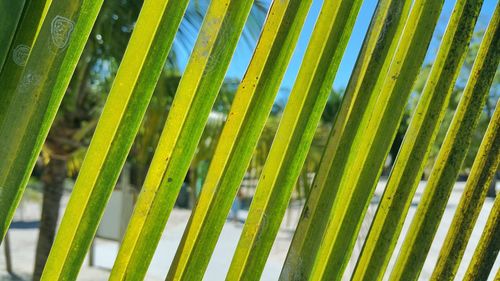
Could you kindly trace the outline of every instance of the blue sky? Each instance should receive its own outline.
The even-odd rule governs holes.
[[[342,89],[346,87],[360,49],[369,24],[377,3],[375,0],[364,0],[360,11],[351,37],[335,79],[333,86],[334,89]],[[286,90],[280,92],[277,98],[286,99],[288,92],[287,90],[292,88],[309,41],[315,23],[324,0],[313,0],[313,2],[290,63],[282,83],[281,88]],[[226,78],[233,78],[242,79],[251,58],[254,46],[248,46],[248,44],[240,40],[227,73]],[[455,4],[457,0],[445,0],[441,16],[435,31],[426,59],[427,62],[432,61],[436,51],[439,46],[439,41],[435,38],[443,34],[448,20]],[[494,11],[497,0],[484,0],[483,7],[476,26],[476,30],[485,29]],[[181,67],[185,68],[186,58],[185,63],[181,62]]]

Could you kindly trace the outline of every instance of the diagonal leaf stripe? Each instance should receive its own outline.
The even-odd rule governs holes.
[[[358,152],[350,155],[347,164],[350,168],[343,174],[324,235],[319,249],[315,256],[315,260],[310,278],[314,280],[323,279],[340,281],[355,243],[357,235],[383,165],[403,115],[403,111],[410,93],[411,87],[425,56],[425,51],[421,45],[428,46],[443,3],[442,1],[416,1],[412,8],[387,75],[385,79],[372,114],[367,122],[366,130],[358,132],[355,138],[353,149]]]
[[[145,2],[114,82],[74,188],[57,236],[45,268],[43,276],[44,280],[66,279],[76,277],[93,238],[107,202],[116,183],[155,87],[187,5],[189,1],[155,0]]]
[[[500,101],[497,101],[496,109],[488,127],[474,162],[472,169],[461,198],[451,225],[442,248],[434,271],[430,280],[449,280],[454,278],[460,264],[475,223],[483,205],[486,195],[488,189],[500,163]]]
[[[15,36],[12,42],[12,45],[2,70],[0,66],[0,85],[2,89],[2,93],[0,96],[0,124],[1,124],[14,93],[14,91],[18,83],[34,42],[40,29],[48,9],[52,0],[36,0],[27,2],[24,14],[20,22]],[[1,38],[0,42],[5,42]]]
[[[197,204],[174,261],[169,278],[174,274],[180,275],[186,272],[185,279],[190,280],[196,280],[201,279],[207,266],[228,212],[241,182],[267,118],[270,112],[282,78],[284,74],[308,11],[312,1],[291,0],[274,2],[271,7],[251,62],[243,80],[238,89],[227,121],[222,132]],[[251,276],[255,277],[257,273],[253,272]]]
[[[4,236],[23,193],[30,175],[69,82],[102,4],[102,0],[86,0],[72,1],[54,0],[48,11],[21,77],[20,82],[12,95],[12,100],[6,113],[0,131],[0,187],[0,238]]]
[[[430,151],[430,146],[434,141],[448,105],[452,90],[464,59],[469,42],[483,1],[458,1],[452,15],[434,63],[413,117],[390,176],[383,196],[359,259],[353,276],[353,280],[378,280],[382,278],[396,243],[412,199],[419,182]]]
[[[233,280],[245,279],[251,280],[262,273],[274,240],[278,231],[294,186],[296,182],[306,157],[322,112],[326,104],[338,68],[351,34],[358,13],[361,5],[361,1],[353,0],[325,1],[313,32],[296,81],[291,93],[281,121],[255,191],[255,195],[235,254],[228,275]],[[237,276],[237,271],[242,271],[241,276]]]
[[[307,263],[313,261],[304,257],[312,256],[318,248],[327,218],[324,214],[329,212],[336,194],[339,176],[346,168],[345,164],[356,132],[360,126],[364,128],[361,123],[363,116],[371,113],[379,91],[395,50],[411,5],[411,1],[404,1],[384,0],[379,3],[366,38],[360,55],[344,96],[340,110],[337,116],[315,178],[292,241],[280,278],[281,280],[302,279],[303,268],[308,268]]]
[[[429,44],[444,1],[435,1],[423,0],[414,2],[390,67],[385,79],[373,111],[369,117],[365,130],[358,131],[354,141],[353,149],[357,153],[351,153],[347,162],[349,169],[342,174],[337,196],[334,200],[332,211],[328,214],[329,220],[322,239],[320,247],[314,258],[314,262],[309,279],[314,280],[340,280],[343,274],[356,240],[361,223],[382,170],[383,165],[396,134],[414,80],[424,59],[426,48],[421,48]]]
[[[390,277],[391,280],[412,280],[417,278],[421,270],[442,216],[456,179],[469,147],[474,129],[477,125],[483,107],[500,60],[500,4],[498,4],[485,34],[465,89],[432,171],[427,185],[402,246],[400,253]]]
[[[497,234],[500,233],[500,196],[496,196],[493,207],[490,212],[487,222],[468,268],[464,280],[469,281],[483,281],[487,280],[491,270],[500,250],[500,236]],[[498,280],[500,269],[499,269],[494,280]]]
[[[132,280],[143,279],[174,204],[199,140],[211,109],[221,85],[238,40],[253,3],[253,1],[225,0],[214,0],[210,5],[188,65],[180,83],[144,184],[112,271],[110,280]]]
[[[0,42],[3,42],[0,45],[0,70],[2,70],[4,64],[7,58],[8,52],[11,47],[11,43],[15,35],[18,28],[18,24],[25,8],[25,0],[19,0],[17,1],[0,1]],[[1,83],[0,86],[4,86]]]

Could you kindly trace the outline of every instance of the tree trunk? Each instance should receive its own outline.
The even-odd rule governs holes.
[[[52,245],[54,241],[59,215],[59,208],[64,186],[64,182],[67,173],[66,168],[66,160],[64,159],[52,158],[43,172],[42,180],[44,184],[43,195],[43,201],[39,236],[36,251],[36,256],[35,267],[33,276],[33,280],[36,281],[40,280],[42,273]]]

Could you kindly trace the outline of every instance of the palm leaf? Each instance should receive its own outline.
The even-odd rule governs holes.
[[[490,212],[487,222],[468,268],[464,280],[471,281],[480,281],[487,280],[496,258],[498,255],[500,248],[500,239],[498,235],[500,231],[500,196],[497,196],[494,203],[493,207]],[[494,280],[498,280],[500,271],[499,269]]]
[[[238,89],[227,121],[221,134],[214,154],[197,204],[176,256],[169,278],[185,275],[188,281],[201,279],[207,266],[232,203],[247,168],[251,160],[252,155],[265,124],[266,119],[270,112],[281,81],[297,40],[311,2],[293,0],[273,3],[249,67]],[[204,226],[211,225],[210,231]]]
[[[158,243],[162,232],[188,169],[209,114],[219,89],[247,17],[252,6],[252,1],[226,0],[216,0],[211,3],[204,21],[194,49],[187,67],[180,83],[144,184],[112,271],[111,280],[134,280],[143,278],[153,255],[155,247]]]
[[[348,169],[342,175],[338,189],[324,234],[321,240],[321,244],[316,254],[311,257],[314,261],[309,278],[313,280],[323,279],[336,280],[341,279],[353,248],[364,216],[391,145],[403,116],[405,106],[409,97],[411,86],[417,75],[424,58],[426,51],[422,46],[428,46],[442,7],[443,1],[432,1],[424,0],[414,2],[398,45],[371,115],[365,117],[363,129],[357,132],[352,150],[357,152],[349,155],[347,162]]]
[[[444,0],[380,0],[336,117],[330,111],[321,119],[336,74],[363,0],[325,0],[283,115],[272,106],[313,0],[273,0],[262,31],[260,26],[270,1],[215,0],[211,1],[163,0],[112,2],[101,13],[93,39],[79,61],[103,0],[0,1],[0,63],[8,56],[0,76],[0,233],[4,237],[65,92],[79,93],[66,101],[82,100],[87,92],[99,99],[97,92],[110,92],[99,120],[91,121],[70,140],[79,139],[98,123],[41,279],[45,280],[72,280],[76,279],[105,207],[128,155],[141,173],[142,190],[109,279],[114,280],[143,280],[190,165],[211,161],[206,179],[166,280],[202,280],[230,208],[247,169],[254,179],[261,173],[250,211],[227,275],[228,280],[259,280],[295,187],[299,181],[296,197],[308,196],[279,280],[339,280],[345,276],[355,280],[382,280],[421,175],[435,141],[439,127],[450,105],[451,92],[464,59],[483,0],[458,0],[423,89],[415,111],[360,257],[351,257],[355,243],[365,235],[359,233],[387,156],[398,145],[404,126],[399,129],[413,85],[426,55]],[[394,280],[417,280],[469,147],[479,119],[500,61],[500,4],[496,2],[496,9],[481,44],[450,128],[433,169],[429,181],[389,279]],[[488,106],[490,121],[432,277],[437,280],[454,278],[485,197],[485,193],[500,160],[498,133],[500,112]],[[490,274],[499,249],[499,201],[497,197],[465,280],[485,280]],[[243,81],[220,90],[238,41],[251,43],[261,34]],[[155,90],[170,92],[159,100],[151,98],[163,66],[176,68],[179,48],[188,49],[197,40],[182,79],[176,71]],[[111,40],[114,27],[106,24],[123,16],[122,34],[135,29],[119,67],[128,35]],[[67,118],[75,108],[65,102],[60,116]],[[351,277],[344,272],[349,261],[358,261]],[[148,147],[159,141],[150,164]],[[103,101],[95,101],[91,112],[100,112]],[[139,131],[141,135],[131,156],[129,152]],[[308,177],[317,168],[317,174],[310,188]],[[152,116],[143,117],[152,99]],[[498,94],[491,94],[488,101],[498,103]],[[112,9],[129,7],[115,16]],[[209,122],[212,109],[220,114]],[[132,23],[142,6],[137,24]],[[327,139],[322,158],[319,152]],[[333,125],[329,137],[324,133]],[[114,83],[110,80],[118,69]],[[167,59],[171,46],[174,53]]]
[[[290,247],[280,279],[285,280],[301,277],[303,269],[310,267],[311,259],[302,259],[302,257],[312,256],[317,250],[328,219],[325,215],[331,211],[333,200],[336,196],[340,175],[346,168],[347,160],[357,131],[362,125],[363,116],[371,114],[384,79],[397,46],[398,40],[402,32],[411,5],[411,1],[402,2],[389,0],[380,2],[368,33],[362,50],[358,59],[338,113],[316,175]]]
[[[434,271],[431,278],[433,280],[439,280],[452,279],[456,274],[464,253],[475,223],[485,200],[486,194],[496,171],[500,163],[500,101],[498,101],[496,109],[482,142],[474,163],[469,177],[451,225],[442,248]],[[486,273],[490,270],[482,270]],[[493,256],[490,260],[494,260]]]
[[[18,28],[18,24],[23,12],[25,5],[25,0],[15,1],[4,1],[6,0],[0,2],[0,42],[3,42],[0,45],[0,69],[1,71],[6,60],[9,50],[11,47],[11,43]]]
[[[187,6],[188,1],[166,1],[158,0],[145,2],[136,26],[112,87],[110,93],[75,185],[70,202],[66,210],[56,239],[45,268],[43,277],[50,280],[59,279],[67,279],[77,275],[82,263],[86,252],[90,246],[107,202],[116,183],[155,87],[165,62],[176,32]]]
[[[453,187],[469,147],[473,131],[477,125],[496,71],[500,60],[500,3],[497,7],[486,32],[480,48],[469,79],[447,134],[432,171],[427,185],[416,213],[413,219],[390,278],[391,280],[416,279],[424,263]]]
[[[16,86],[17,86],[31,49],[39,31],[44,18],[52,0],[42,0],[38,1],[29,1],[26,5],[24,15],[20,22],[15,36],[12,41],[11,48],[8,54],[8,58],[4,64],[3,69],[0,66],[0,84],[2,87],[3,92],[0,96],[0,124],[1,124],[14,93]],[[0,38],[0,42],[4,42],[6,41]],[[23,1],[13,1],[21,3]],[[4,10],[0,8],[1,12]]]
[[[471,38],[476,20],[483,1],[458,1],[453,13],[434,63],[406,135],[390,176],[382,199],[355,270],[354,279],[378,279],[382,277],[396,243],[414,194],[419,182],[430,151],[431,145],[434,141],[448,105],[452,90],[466,54],[467,46]]]
[[[247,279],[261,274],[287,207],[293,189],[305,160],[316,129],[329,96],[334,78],[351,34],[354,23],[361,5],[361,1],[344,0],[346,1],[325,1],[313,33],[296,81],[291,93],[276,135],[262,172],[243,232],[241,236],[229,274],[236,270],[242,270]]]
[[[40,30],[18,84],[12,95],[12,100],[6,112],[0,131],[0,192],[0,238],[4,236],[20,199],[57,111],[96,18],[103,0],[82,0],[69,2],[60,0],[52,2]]]

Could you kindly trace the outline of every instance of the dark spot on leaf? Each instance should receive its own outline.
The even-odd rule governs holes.
[[[310,214],[308,206],[306,206],[304,212],[304,218],[307,219],[309,218]]]

